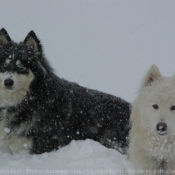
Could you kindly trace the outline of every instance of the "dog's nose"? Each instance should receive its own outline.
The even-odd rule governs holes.
[[[14,83],[15,82],[11,79],[8,79],[4,80],[4,85],[8,88],[12,87]]]
[[[167,131],[167,124],[165,123],[158,123],[156,127],[157,131],[159,135],[165,135]]]

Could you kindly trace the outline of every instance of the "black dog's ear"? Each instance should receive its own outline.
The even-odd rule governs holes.
[[[33,49],[33,50],[36,56],[37,54],[37,56],[41,55],[42,51],[42,47],[40,41],[37,37],[35,33],[33,32],[35,31],[30,31],[26,37],[24,41],[25,46],[29,49]]]
[[[11,39],[8,34],[6,30],[3,28],[0,30],[0,47],[1,47],[8,44],[11,40]]]

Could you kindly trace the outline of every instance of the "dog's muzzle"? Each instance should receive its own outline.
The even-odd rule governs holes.
[[[4,84],[7,89],[11,89],[14,83],[15,82],[11,79],[9,78],[5,80],[4,79]]]
[[[167,131],[167,124],[165,123],[158,123],[156,127],[157,131],[158,134],[164,136],[162,135],[166,135]]]

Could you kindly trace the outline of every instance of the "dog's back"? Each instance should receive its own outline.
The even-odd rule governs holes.
[[[128,144],[127,139],[129,131],[129,124],[130,104],[123,100],[114,96],[93,90],[82,87],[77,84],[68,82],[68,81],[59,78],[54,75],[48,75],[44,81],[45,83],[41,85],[43,89],[38,96],[37,100],[38,106],[35,115],[39,115],[42,116],[39,122],[36,123],[34,130],[32,133],[35,137],[33,151],[36,153],[43,152],[43,149],[47,149],[48,152],[51,149],[57,149],[58,146],[63,146],[67,144],[72,140],[92,139],[98,141],[104,145],[108,147],[117,149],[125,153]],[[38,138],[43,144],[37,144]],[[45,145],[45,140],[47,140],[49,144]],[[40,85],[38,83],[37,87],[40,89]],[[43,134],[44,130],[47,130],[47,132]],[[56,141],[54,136],[52,135],[57,136]],[[36,133],[35,128],[38,128]],[[46,146],[48,148],[42,148]]]

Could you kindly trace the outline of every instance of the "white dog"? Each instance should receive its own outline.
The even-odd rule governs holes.
[[[137,97],[132,106],[131,121],[131,128],[129,137],[130,141],[129,148],[129,158],[131,162],[136,173],[149,174],[171,174],[175,174],[175,76],[170,78],[162,77],[160,73],[158,68],[154,65],[152,65],[144,79],[143,84],[141,88]]]

